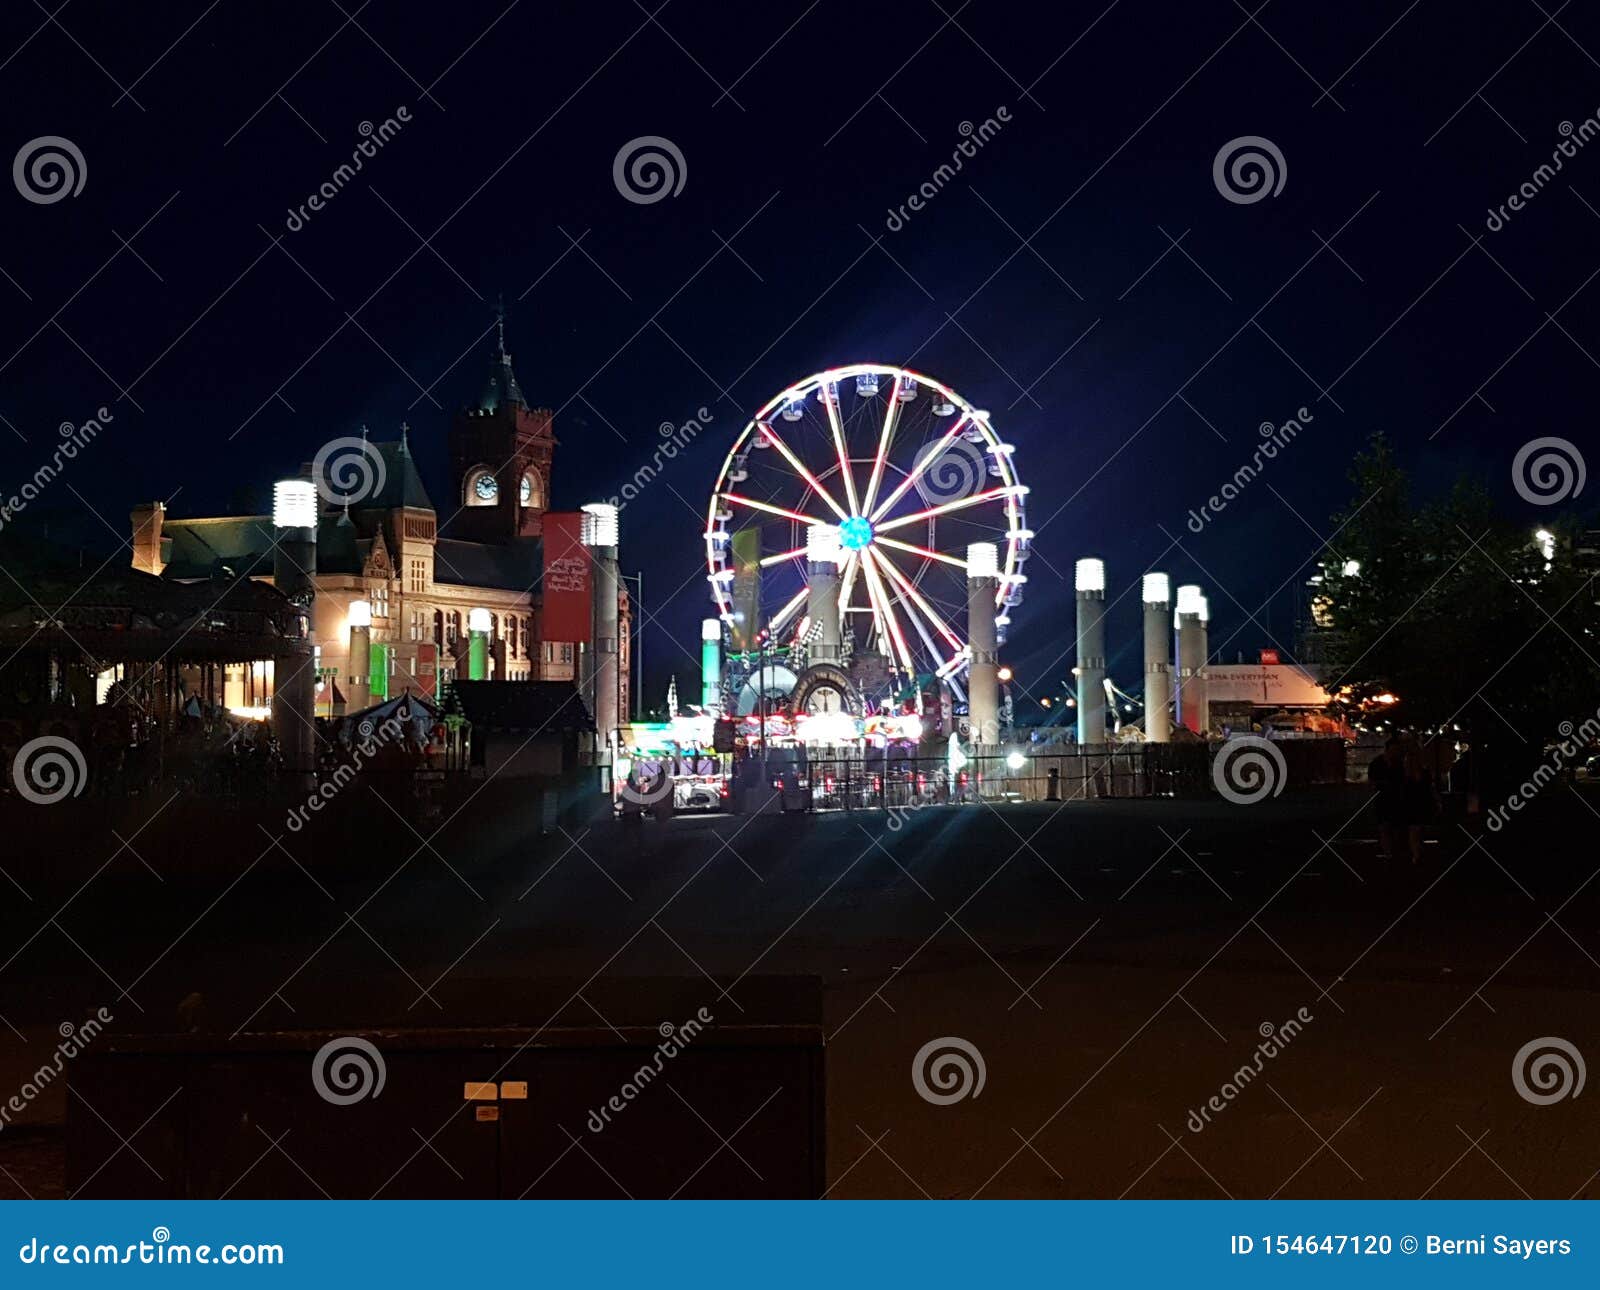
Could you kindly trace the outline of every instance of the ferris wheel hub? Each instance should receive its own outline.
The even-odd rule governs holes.
[[[840,543],[846,550],[859,551],[870,545],[875,532],[871,523],[865,516],[852,515],[841,522],[839,527]]]

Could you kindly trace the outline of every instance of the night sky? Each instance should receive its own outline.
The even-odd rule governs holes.
[[[87,163],[82,193],[47,205],[5,189],[0,257],[0,492],[29,475],[54,448],[57,426],[111,408],[115,422],[13,529],[67,535],[109,554],[136,502],[165,497],[180,517],[262,505],[270,482],[364,422],[387,440],[405,419],[436,503],[448,505],[444,436],[451,411],[480,392],[500,293],[519,379],[532,401],[556,408],[555,504],[563,509],[615,493],[659,443],[657,427],[709,408],[716,421],[623,515],[623,566],[645,573],[647,691],[695,675],[698,620],[709,610],[699,535],[716,466],[750,412],[790,382],[831,364],[875,359],[935,374],[984,408],[1016,451],[1038,540],[1008,656],[1029,689],[1056,684],[1070,666],[1072,560],[1102,554],[1111,570],[1111,671],[1126,688],[1139,684],[1138,574],[1153,566],[1207,586],[1217,658],[1291,644],[1297,591],[1348,488],[1348,458],[1373,430],[1388,431],[1424,493],[1467,471],[1512,506],[1511,458],[1528,438],[1555,433],[1591,444],[1600,308],[1600,140],[1586,145],[1498,232],[1484,222],[1600,104],[1600,12],[1552,0],[1473,4],[1002,4],[928,0],[849,4],[461,3],[103,4],[49,0],[0,12],[6,156],[40,135],[70,138]],[[687,162],[682,192],[652,205],[624,201],[611,177],[618,148],[643,134],[671,139]],[[1197,538],[1184,521],[1255,450],[1260,422],[1280,423],[1304,406],[1307,430]],[[1282,191],[1250,204],[1223,199],[1212,161],[1230,139],[1269,138],[1286,160]],[[404,106],[412,119],[325,208],[292,233],[285,222],[376,125]],[[885,222],[983,120],[1004,107],[1011,120],[898,232]]]

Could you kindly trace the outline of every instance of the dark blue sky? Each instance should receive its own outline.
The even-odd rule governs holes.
[[[519,378],[531,398],[557,409],[556,505],[613,494],[659,443],[656,426],[710,407],[717,421],[624,515],[624,565],[645,572],[651,691],[695,669],[696,623],[708,608],[697,533],[717,464],[749,411],[794,379],[836,362],[904,361],[961,389],[1017,447],[1038,552],[1009,652],[1023,682],[1046,685],[1070,667],[1071,563],[1102,554],[1111,568],[1111,667],[1125,686],[1138,681],[1137,575],[1152,565],[1208,586],[1221,653],[1291,642],[1296,590],[1347,489],[1347,459],[1372,430],[1387,430],[1425,491],[1470,472],[1510,503],[1515,449],[1539,434],[1593,443],[1591,393],[1599,364],[1600,142],[1585,146],[1497,233],[1484,222],[1600,103],[1600,15],[1581,5],[1335,4],[1160,3],[1005,5],[926,0],[861,4],[429,4],[125,5],[77,0],[58,12],[13,3],[0,17],[6,155],[40,135],[70,138],[87,161],[83,192],[48,206],[5,190],[0,258],[0,474],[7,489],[48,456],[59,424],[113,408],[114,425],[16,528],[50,521],[108,545],[134,502],[177,493],[174,514],[216,514],[365,421],[386,438],[406,419],[435,498],[443,503],[447,414],[480,389],[496,293],[505,293]],[[682,193],[650,206],[624,201],[611,181],[614,154],[640,134],[670,138],[687,161]],[[1270,138],[1287,163],[1282,192],[1250,205],[1223,200],[1211,175],[1218,148],[1245,134]],[[1257,425],[1312,410],[1306,433],[1197,537],[1184,521],[1255,449]],[[291,233],[284,222],[376,124],[404,105],[412,119],[323,211]],[[978,123],[1004,105],[1011,121],[896,233],[884,223]]]

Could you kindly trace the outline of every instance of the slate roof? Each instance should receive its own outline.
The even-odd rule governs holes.
[[[383,460],[385,472],[384,486],[376,496],[362,500],[360,510],[389,509],[400,507],[435,510],[421,478],[406,440],[371,444]]]
[[[485,587],[524,592],[537,592],[542,570],[542,543],[538,538],[522,539],[505,544],[486,544],[441,537],[435,542],[434,582],[446,584]]]
[[[164,577],[176,580],[204,579],[229,571],[236,577],[271,575],[273,564],[274,529],[269,515],[198,519],[165,519],[162,530]],[[318,531],[318,573],[361,574],[369,543],[341,513],[321,516]]]

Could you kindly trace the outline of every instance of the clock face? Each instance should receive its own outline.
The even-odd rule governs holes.
[[[521,477],[519,493],[520,497],[520,504],[525,507],[529,505],[532,497],[532,483],[531,478],[525,474]]]
[[[491,502],[496,500],[498,493],[498,483],[493,475],[485,473],[479,476],[474,483],[474,490],[478,499],[485,502]]]

